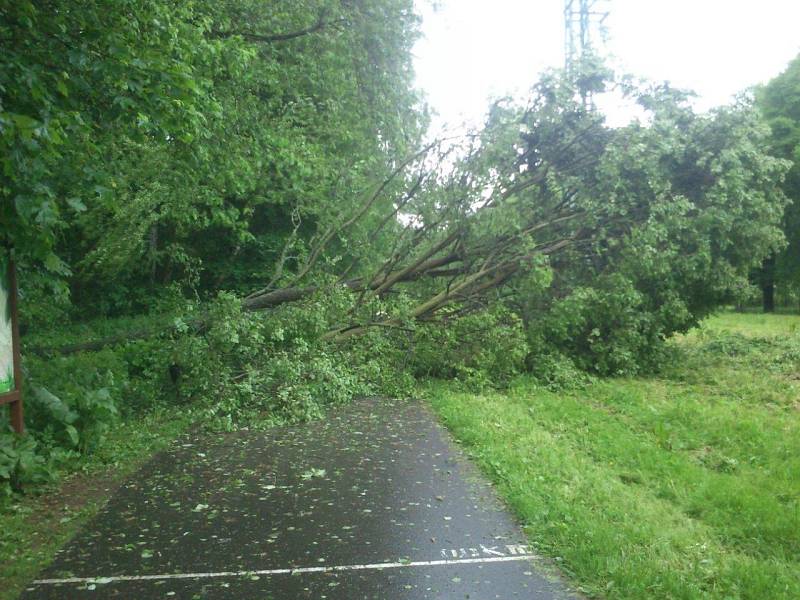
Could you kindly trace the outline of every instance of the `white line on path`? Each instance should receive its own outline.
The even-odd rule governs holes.
[[[210,578],[281,575],[288,574],[320,573],[368,570],[379,570],[416,567],[428,567],[483,563],[492,563],[516,561],[529,561],[538,559],[538,555],[530,554],[520,555],[463,559],[381,563],[334,566],[325,566],[258,570],[199,573],[188,573],[145,575],[127,575],[89,578],[77,577],[58,579],[43,579],[32,582],[38,585],[71,584],[87,583],[102,584],[117,582],[188,579],[205,579]]]

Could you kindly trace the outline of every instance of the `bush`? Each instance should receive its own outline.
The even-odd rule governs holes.
[[[525,387],[539,386],[552,391],[558,391],[582,388],[592,381],[591,376],[577,367],[572,359],[560,353],[543,349],[538,352],[534,351],[529,354],[526,361],[527,376],[525,378]]]
[[[489,310],[441,324],[429,324],[418,327],[413,338],[410,369],[416,377],[455,378],[480,386],[505,383],[524,370],[525,360],[528,353],[528,346],[521,320],[511,311],[499,307]]]
[[[19,435],[8,432],[0,432],[0,498],[7,498],[14,492],[20,492],[26,484],[40,484],[51,480],[52,476],[48,465],[44,457],[38,452],[37,443],[30,435]]]
[[[53,445],[83,453],[90,452],[101,442],[109,428],[117,421],[119,414],[118,407],[130,388],[127,366],[119,353],[107,349],[99,352],[47,358],[31,358],[27,360],[29,376],[26,380],[27,395],[26,418],[29,428],[41,440]]]
[[[543,357],[551,354],[567,356],[581,371],[602,375],[629,375],[657,369],[666,356],[665,340],[673,331],[672,323],[677,313],[684,314],[685,310],[680,305],[666,302],[656,307],[651,306],[646,297],[635,289],[631,282],[622,277],[615,276],[599,282],[596,287],[578,287],[564,298],[555,302],[528,326],[528,341]]]

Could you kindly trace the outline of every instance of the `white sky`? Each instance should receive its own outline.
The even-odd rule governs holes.
[[[693,90],[700,96],[695,105],[702,110],[728,102],[735,93],[776,76],[800,51],[800,0],[608,0],[608,39],[605,48],[613,57],[612,65],[627,73]],[[508,94],[524,94],[544,68],[564,66],[564,43],[563,0],[415,0],[423,18],[422,29],[423,36],[414,49],[418,86],[423,89],[432,108],[439,114],[433,129],[443,124],[479,123],[491,98]]]

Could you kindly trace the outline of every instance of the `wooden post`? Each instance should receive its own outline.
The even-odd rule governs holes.
[[[0,404],[10,404],[10,418],[13,429],[20,434],[24,432],[22,385],[21,357],[19,333],[16,270],[12,259],[8,265],[9,300],[11,312],[14,389],[7,393],[0,395]]]

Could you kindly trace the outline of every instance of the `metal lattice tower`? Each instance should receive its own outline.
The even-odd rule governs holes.
[[[565,0],[564,16],[565,20],[565,65],[568,71],[574,63],[590,51],[599,51],[599,46],[604,40],[604,34],[605,30],[604,23],[609,14],[608,5],[610,0]]]

